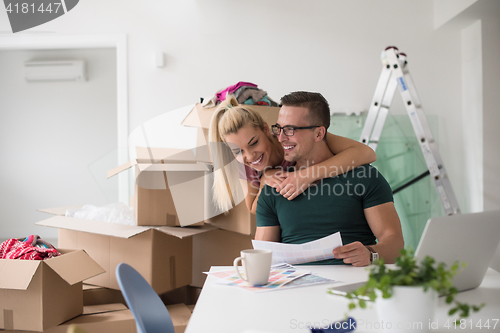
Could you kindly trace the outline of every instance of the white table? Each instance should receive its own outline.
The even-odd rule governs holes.
[[[332,322],[342,320],[347,310],[348,300],[342,297],[327,294],[327,288],[335,284],[330,284],[259,293],[254,293],[234,287],[215,284],[217,278],[208,276],[185,333],[211,332],[224,333],[234,333],[247,331],[284,332],[310,332],[306,325],[324,326]],[[500,331],[500,322],[492,319],[500,319],[500,273],[489,269],[480,287],[476,289],[460,293],[456,299],[473,304],[487,303],[479,313],[472,313],[466,321],[467,330],[456,329],[447,314],[449,307],[441,296],[434,321],[439,326],[431,332],[487,332]],[[365,281],[369,275],[366,269],[347,266],[301,266],[300,268],[312,271],[321,276],[339,281],[336,285]],[[356,332],[382,332],[374,306],[370,303],[367,309],[357,309],[348,313],[359,323]],[[491,327],[489,329],[476,327],[480,320],[483,325],[488,318]],[[231,267],[211,267],[211,272],[230,269]],[[445,327],[447,320],[450,327]],[[492,329],[496,321],[496,328]]]

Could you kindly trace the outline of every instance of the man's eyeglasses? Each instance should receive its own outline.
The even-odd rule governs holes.
[[[272,133],[276,136],[279,136],[282,130],[283,130],[285,136],[293,136],[295,130],[308,129],[316,128],[321,126],[310,126],[304,127],[286,126],[282,127],[277,124],[271,126]]]

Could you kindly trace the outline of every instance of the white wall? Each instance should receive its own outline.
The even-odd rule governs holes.
[[[482,21],[483,41],[483,99],[484,107],[483,115],[484,167],[484,206],[485,210],[500,209],[500,133],[499,129],[500,123],[500,95],[499,91],[500,83],[500,66],[499,62],[500,56],[500,2],[495,1],[491,10],[486,9],[489,13]]]
[[[496,1],[483,10],[488,14],[483,14],[482,26],[483,36],[483,109],[483,138],[484,146],[483,150],[484,162],[484,210],[500,209],[500,133],[499,129],[500,123],[500,96],[499,92],[500,82],[500,67],[499,63],[500,55],[500,2]],[[491,266],[500,272],[500,246],[499,246]]]
[[[478,0],[434,0],[434,26],[436,29],[440,27],[445,24],[456,16],[461,13]]]
[[[116,163],[117,130],[116,125],[116,57],[114,49],[96,49],[92,50],[38,50],[0,51],[0,151],[3,157],[0,167],[0,181],[2,189],[0,193],[0,239],[39,234],[47,239],[57,238],[57,230],[33,226],[34,223],[50,216],[36,212],[36,209],[81,204],[101,205],[117,201],[117,180],[108,182],[105,188],[101,188],[95,172],[102,171],[104,180],[106,168],[114,167],[105,162]],[[64,60],[68,59],[86,59],[89,80],[84,82],[45,82],[29,83],[24,80],[23,63],[30,60]],[[107,158],[95,165],[103,156]]]
[[[482,158],[483,170],[477,171],[482,174],[482,186],[475,183],[474,188],[483,187],[482,202],[484,210],[500,209],[500,156],[499,152],[500,132],[498,128],[500,124],[500,114],[499,110],[500,98],[498,91],[500,84],[500,66],[498,62],[500,55],[500,2],[496,0],[482,0],[474,3],[447,23],[443,28],[462,32],[464,52],[463,56],[464,62],[463,80],[470,80],[464,84],[464,92],[471,94],[461,96],[465,98],[463,107],[466,114],[468,106],[472,108],[470,117],[476,117],[471,120],[465,138],[475,132],[476,137],[469,138],[477,142],[482,142],[482,147],[478,147],[482,152],[470,154],[469,157]],[[500,245],[490,266],[500,271]],[[477,59],[478,55],[473,53],[474,44],[480,46],[481,59]],[[470,182],[479,177],[477,173],[469,177]],[[481,65],[480,73],[474,73],[480,61]],[[478,108],[482,109],[482,115],[477,114]],[[477,172],[468,169],[468,175]],[[481,94],[480,99],[473,94]],[[478,123],[478,118],[482,118],[481,124]],[[464,122],[468,122],[464,113]],[[474,204],[474,200],[469,200],[469,203]],[[481,128],[482,132],[478,132],[477,128]],[[479,90],[478,85],[483,86]],[[471,162],[479,164],[475,161]]]
[[[301,0],[249,1],[214,0],[152,1],[111,0],[106,1],[88,0],[80,2],[69,14],[30,30],[63,33],[128,33],[129,63],[129,109],[131,130],[148,120],[167,111],[196,102],[199,98],[241,80],[255,82],[275,99],[293,90],[321,91],[330,102],[333,109],[368,107],[381,69],[379,54],[387,45],[395,45],[407,54],[411,72],[426,113],[436,115],[439,123],[438,136],[439,147],[461,207],[468,207],[464,181],[467,177],[463,145],[459,142],[463,139],[461,53],[461,29],[446,25],[438,30],[434,29],[435,2],[431,0],[325,0],[305,1]],[[162,50],[166,55],[166,68],[159,69],[154,66],[154,53]],[[11,30],[5,12],[0,10],[0,30]],[[400,100],[396,96],[392,112],[405,113]],[[473,9],[484,0],[473,3],[463,0],[461,8]],[[490,137],[484,137],[486,147]]]
[[[482,41],[481,20],[478,20],[469,26],[462,29],[462,107],[463,137],[462,144],[464,148],[465,168],[468,177],[464,179],[465,185],[464,189],[467,196],[466,207],[462,207],[462,211],[479,212],[484,210],[483,179],[484,181],[483,149],[477,149],[483,146],[483,81],[482,60],[483,56]]]
[[[460,194],[463,188],[463,149],[451,137],[462,136],[461,118],[456,116],[461,107],[460,92],[460,34],[454,31],[434,31],[433,26],[433,0],[391,0],[369,1],[365,0],[343,1],[321,0],[233,1],[227,0],[141,1],[140,5],[132,1],[107,1],[85,0],[67,14],[32,30],[77,33],[126,32],[129,37],[129,94],[130,130],[159,114],[197,101],[201,97],[242,80],[255,82],[276,100],[289,91],[302,90],[321,91],[330,102],[333,109],[350,108],[368,109],[381,68],[379,57],[382,50],[389,45],[395,45],[408,54],[409,65],[426,113],[438,115],[440,144],[443,158],[461,203],[465,200]],[[153,65],[154,53],[159,50],[166,53],[166,68],[158,69]],[[393,112],[405,112],[397,96]],[[0,31],[9,29],[6,19],[0,20]]]

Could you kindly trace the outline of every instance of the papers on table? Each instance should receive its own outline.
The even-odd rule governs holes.
[[[343,245],[340,232],[336,233],[317,240],[301,244],[289,244],[274,242],[252,240],[252,242],[254,249],[262,249],[271,250],[273,254],[272,264],[282,263],[297,264],[330,259],[334,258],[332,250]]]
[[[334,280],[326,278],[313,274],[309,274],[294,280],[287,284],[286,286],[287,290],[288,288],[301,287],[315,285],[319,284],[332,283],[337,282]]]
[[[315,275],[314,275],[309,271],[303,270],[299,270],[295,267],[285,263],[282,264],[272,265],[268,284],[261,286],[251,286],[237,275],[234,270],[230,270],[215,272],[206,272],[204,273],[221,279],[216,283],[230,286],[234,286],[254,292],[259,292],[277,290],[287,289],[296,287],[300,287],[325,283],[333,283],[336,281]],[[239,272],[244,276],[241,267]]]

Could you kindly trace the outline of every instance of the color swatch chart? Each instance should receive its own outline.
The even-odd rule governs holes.
[[[250,286],[246,281],[241,279],[233,270],[224,271],[207,274],[220,278],[220,280],[216,283],[231,286],[235,286],[249,291],[258,292],[276,290],[297,279],[311,273],[310,271],[302,270],[298,270],[294,268],[275,268],[271,270],[268,284],[261,286]],[[244,273],[240,271],[240,272],[244,278]]]

